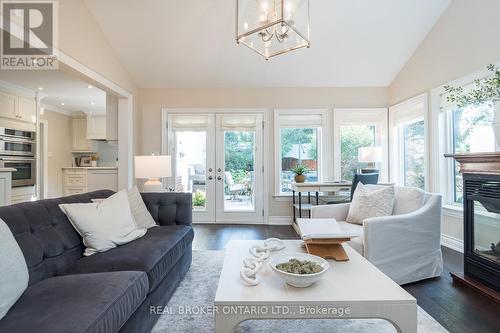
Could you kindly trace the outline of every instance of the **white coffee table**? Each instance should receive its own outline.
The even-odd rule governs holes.
[[[215,326],[218,333],[232,332],[237,324],[248,319],[348,319],[377,318],[388,320],[395,326],[398,332],[417,333],[417,302],[413,297],[354,250],[347,245],[343,245],[351,260],[344,262],[329,260],[330,268],[323,279],[307,288],[296,288],[288,285],[273,272],[266,261],[258,276],[261,282],[256,286],[247,286],[240,280],[239,273],[243,258],[249,256],[248,249],[258,241],[229,241],[215,299]],[[304,252],[300,241],[296,240],[285,241],[286,248],[270,255],[280,255],[284,253]]]

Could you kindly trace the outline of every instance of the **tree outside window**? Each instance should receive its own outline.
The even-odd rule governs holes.
[[[340,127],[341,153],[341,176],[342,180],[352,180],[354,174],[358,168],[361,168],[369,166],[365,163],[358,163],[358,148],[362,147],[375,146],[375,125],[344,125]]]

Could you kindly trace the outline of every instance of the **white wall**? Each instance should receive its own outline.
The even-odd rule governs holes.
[[[47,159],[48,163],[48,177],[47,181],[48,189],[48,198],[56,198],[62,196],[62,172],[61,168],[65,166],[71,166],[72,131],[71,124],[71,117],[60,113],[52,112],[46,108],[40,119],[47,122],[48,128],[48,155]]]
[[[277,108],[327,108],[331,110],[335,108],[386,107],[388,103],[388,88],[262,88],[240,89],[221,89],[146,89],[140,90],[140,96],[141,128],[138,134],[142,139],[141,149],[140,153],[147,154],[154,152],[161,152],[161,111],[162,107],[169,108],[263,108],[271,110]],[[271,191],[267,196],[270,216],[284,219],[291,215],[291,206],[290,199],[274,199]],[[264,167],[268,172],[274,185],[274,151],[270,148],[268,159],[271,164]],[[270,121],[266,126],[270,138],[273,138],[272,130],[274,126],[272,117],[268,117]],[[325,148],[325,152],[333,153],[333,149]],[[274,143],[264,143],[272,145]]]
[[[500,45],[499,41],[500,23],[498,16],[500,12],[500,0],[454,0],[438,22],[394,80],[389,88],[389,100],[392,105],[422,93],[429,93],[435,88],[484,68],[488,64],[500,61]],[[460,211],[447,211],[443,218],[442,232],[444,241],[453,246],[460,247],[463,239],[463,223]],[[442,134],[435,130],[430,133],[432,140],[430,144],[431,149],[438,149],[438,139]],[[438,168],[431,168],[431,178],[439,178]],[[429,107],[433,106],[433,101],[429,100]],[[435,186],[432,190],[437,191],[441,190]]]

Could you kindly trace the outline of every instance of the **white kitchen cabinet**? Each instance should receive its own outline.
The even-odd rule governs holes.
[[[12,194],[11,198],[12,204],[13,204],[32,201],[35,196],[36,193],[35,186],[25,186],[21,187],[16,187],[12,188]]]
[[[11,195],[12,183],[12,171],[5,169],[0,169],[0,206],[6,206],[11,204],[11,199],[12,193]]]
[[[77,168],[73,167],[71,168],[63,168],[63,195],[65,196],[84,193],[93,191],[109,189],[109,190],[118,191],[118,170],[114,167],[107,168],[103,167],[89,168]]]
[[[91,115],[87,116],[87,139],[92,140],[106,140],[106,115]]]
[[[87,135],[87,118],[72,118],[72,134],[73,138],[72,151],[77,152],[91,152],[96,150],[92,142],[88,140]]]
[[[112,142],[117,142],[118,140],[118,98],[108,93],[106,100],[106,140]]]
[[[19,101],[18,97],[2,92],[0,92],[0,111],[1,109],[0,115],[3,117],[17,120],[18,119],[17,114],[18,105]]]
[[[28,122],[32,122],[32,123],[36,122],[36,104],[35,100],[19,97],[18,110],[17,114],[18,118],[18,120]]]

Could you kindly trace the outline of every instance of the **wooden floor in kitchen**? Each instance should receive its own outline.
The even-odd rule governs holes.
[[[443,247],[444,269],[441,277],[410,284],[403,286],[406,290],[416,298],[419,305],[449,331],[454,332],[479,333],[500,332],[500,305],[494,302],[477,292],[466,287],[452,284],[450,272],[462,271],[463,258],[461,253]],[[293,228],[289,226],[230,225],[198,224],[194,226],[195,234],[193,245],[193,250],[222,250],[230,240],[259,240],[274,237],[285,239],[299,239]]]

